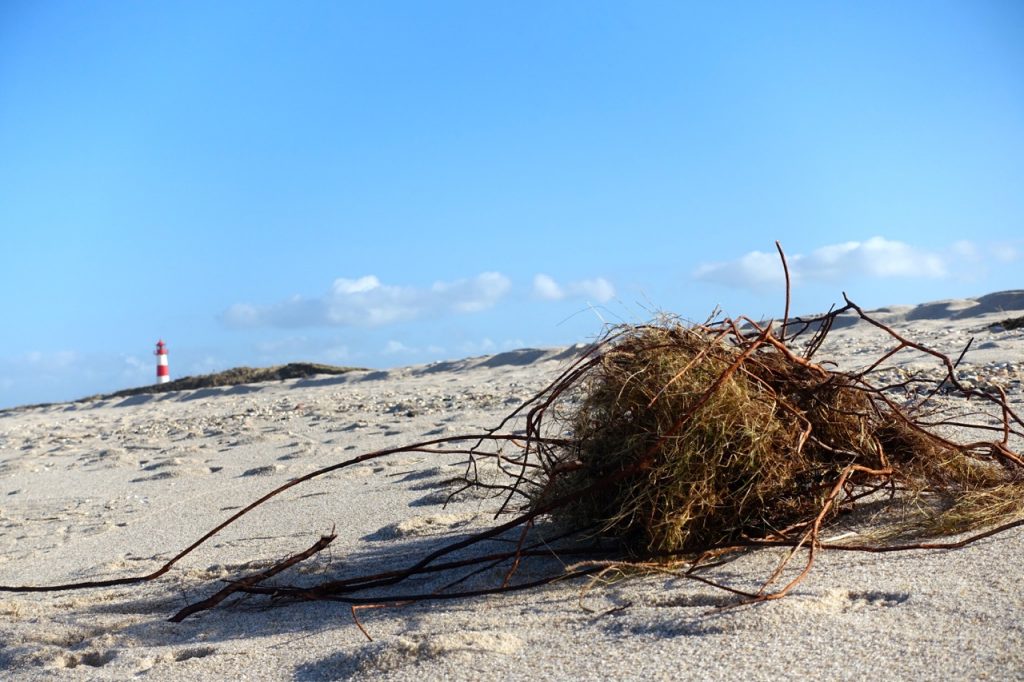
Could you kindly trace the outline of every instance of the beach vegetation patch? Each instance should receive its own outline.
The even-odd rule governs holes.
[[[299,378],[306,378],[318,375],[339,375],[358,370],[356,368],[314,363],[298,362],[275,366],[259,368],[243,366],[209,374],[183,377],[169,382],[122,390],[109,394],[86,399],[87,400],[129,397],[143,394],[222,387]]]
[[[993,328],[1000,328],[1004,331],[1014,330],[1024,328],[1024,316],[1004,319],[989,326]]]

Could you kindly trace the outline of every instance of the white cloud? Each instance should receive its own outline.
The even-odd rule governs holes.
[[[477,312],[490,308],[503,296],[507,293],[511,286],[510,280],[502,274],[494,272],[485,272],[470,280],[460,280],[450,283],[437,282],[431,288],[431,293],[437,300],[450,306],[456,311],[466,313]]]
[[[74,366],[79,360],[79,354],[74,351],[63,350],[52,352],[30,351],[25,354],[24,359],[26,364],[43,371],[52,371],[61,370]]]
[[[336,279],[332,285],[332,291],[337,294],[342,295],[363,293],[380,287],[381,285],[379,280],[376,276],[370,275],[355,280],[351,280],[343,278]]]
[[[133,371],[147,369],[153,369],[154,362],[146,362],[134,355],[125,355],[121,357],[127,371]]]
[[[289,336],[259,342],[255,344],[255,349],[264,356],[278,356],[299,353],[299,354],[306,353],[312,344],[311,340],[304,336]]]
[[[398,340],[389,340],[381,351],[384,355],[396,354],[400,354],[416,352],[417,349],[410,347]]]
[[[613,285],[603,278],[595,278],[572,283],[569,284],[568,288],[571,294],[592,298],[602,303],[609,301],[616,294]]]
[[[90,395],[109,392],[122,388],[153,383],[156,379],[156,358],[151,355],[72,351],[45,351],[33,350],[9,357],[0,357],[0,406],[75,399]]]
[[[565,293],[559,285],[550,276],[543,274],[536,274],[533,283],[534,294],[538,297],[547,300],[559,300],[565,297]]]
[[[732,262],[719,262],[702,264],[694,272],[692,276],[696,279],[752,288],[756,288],[766,285],[774,285],[784,282],[784,276],[780,261],[777,254],[770,254],[757,251],[753,251]]]
[[[876,278],[923,278],[938,279],[950,276],[949,256],[917,248],[903,242],[876,237],[863,241],[851,241],[823,246],[808,254],[786,254],[792,281],[833,281],[848,277],[862,276]],[[784,283],[784,273],[778,254],[753,251],[733,261],[701,264],[692,275],[696,279],[755,289]],[[952,246],[949,253],[963,256],[976,250],[972,243],[963,240]]]
[[[155,381],[155,359],[149,360],[133,355],[121,355],[120,379],[127,385],[145,383],[146,379],[152,377]]]
[[[260,322],[260,312],[255,306],[248,304],[234,304],[224,313],[223,318],[230,326],[241,327],[259,326]]]
[[[459,351],[466,354],[483,354],[495,352],[498,348],[497,344],[490,338],[486,337],[479,341],[468,341],[464,342],[457,347]]]
[[[337,278],[324,296],[317,298],[294,297],[278,303],[262,306],[245,303],[234,304],[224,313],[223,319],[229,326],[238,327],[266,326],[292,328],[319,326],[375,327],[408,320],[451,313],[474,313],[490,308],[507,293],[511,286],[509,279],[500,273],[484,272],[472,278],[446,282],[437,282],[427,289],[405,286],[384,284],[376,276],[368,275],[355,279]]]
[[[348,362],[353,356],[348,346],[343,344],[338,344],[328,347],[322,351],[320,356],[330,363],[339,363]]]
[[[479,340],[467,340],[457,346],[456,351],[462,354],[468,355],[494,354],[494,353],[519,349],[526,346],[525,342],[520,338],[507,338],[499,342],[497,342],[487,336]]]
[[[1016,245],[1011,243],[1002,243],[991,246],[991,250],[992,256],[998,261],[1002,263],[1011,263],[1020,259],[1024,254],[1020,248]]]
[[[980,261],[982,257],[979,249],[974,243],[968,240],[960,240],[951,244],[950,251],[955,259],[960,259],[965,261],[974,262]]]
[[[536,297],[546,300],[560,300],[570,297],[574,297],[594,299],[601,303],[606,302],[615,296],[614,286],[607,280],[602,277],[571,282],[564,287],[560,285],[551,277],[545,274],[536,274],[533,281],[533,292]]]
[[[255,342],[252,348],[254,361],[260,364],[269,365],[300,361],[306,361],[332,363],[348,363],[358,356],[349,346],[337,337],[325,337],[298,335],[294,335]]]

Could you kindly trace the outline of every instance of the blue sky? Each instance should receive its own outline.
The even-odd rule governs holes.
[[[487,2],[45,2],[6,0],[0,8],[0,406],[67,399],[153,382],[155,340],[168,341],[172,376],[301,360],[381,367],[592,339],[606,322],[643,320],[659,309],[702,320],[717,305],[732,315],[781,315],[784,292],[773,240],[781,240],[795,273],[794,311],[822,311],[846,292],[867,307],[977,295],[1024,285],[1024,2],[707,3]]]

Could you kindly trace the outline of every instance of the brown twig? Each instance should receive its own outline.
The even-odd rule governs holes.
[[[787,333],[787,328],[789,320],[790,310],[791,285],[790,278],[790,273],[784,252],[780,242],[776,239],[775,244],[783,267],[785,278],[785,301],[784,316],[781,328],[780,340],[785,341]]]
[[[310,547],[302,552],[295,554],[259,573],[230,583],[213,595],[199,602],[190,605],[182,609],[168,620],[171,622],[180,622],[189,616],[201,611],[212,608],[234,593],[254,586],[267,579],[316,554],[328,546],[337,537],[333,530],[330,534],[323,536]]]

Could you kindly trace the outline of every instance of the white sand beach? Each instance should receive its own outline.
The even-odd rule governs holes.
[[[879,554],[824,551],[808,577],[785,599],[723,610],[733,595],[675,575],[637,577],[584,591],[585,580],[567,581],[520,592],[361,610],[358,619],[373,641],[362,634],[346,604],[327,602],[277,603],[264,596],[235,597],[178,623],[167,622],[179,609],[212,595],[228,580],[256,572],[308,547],[333,528],[338,535],[329,548],[267,582],[290,583],[351,573],[372,573],[406,566],[438,543],[491,525],[500,499],[471,495],[446,505],[451,479],[464,471],[464,456],[404,453],[343,469],[298,485],[244,516],[154,581],[132,585],[51,593],[0,593],[0,669],[5,679],[297,680],[362,679],[422,680],[703,679],[901,679],[1024,679],[1024,527],[958,549]],[[0,585],[45,585],[143,574],[152,571],[237,510],[290,479],[363,453],[446,435],[481,433],[555,378],[572,354],[563,349],[522,351],[433,365],[0,411]],[[1024,315],[1024,290],[971,299],[890,307],[874,312],[879,321],[954,358],[975,338],[957,371],[971,385],[1000,384],[1017,411],[1024,413],[1024,329],[991,328],[992,322]],[[869,364],[892,345],[874,327],[852,321],[838,323],[816,358],[849,370]],[[740,588],[757,588],[776,565],[781,549],[751,551],[716,570],[716,577]],[[558,571],[558,558],[524,564],[521,579]],[[892,373],[936,364],[897,356]],[[476,586],[500,584],[505,568],[474,576]],[[440,578],[423,578],[415,588],[428,591]]]

